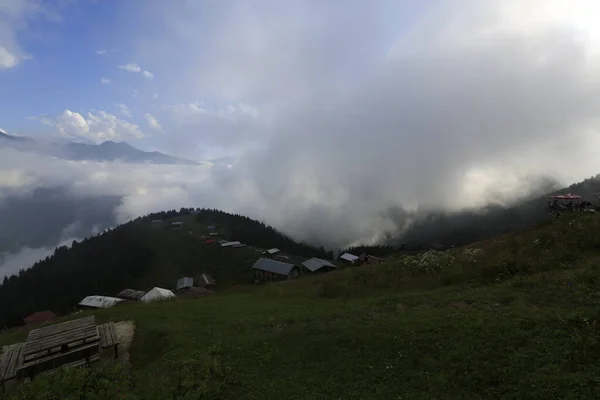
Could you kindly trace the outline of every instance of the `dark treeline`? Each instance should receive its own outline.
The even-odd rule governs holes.
[[[219,229],[224,228],[231,240],[236,240],[249,245],[261,248],[277,248],[284,252],[305,257],[318,257],[322,258],[333,259],[333,251],[327,251],[322,247],[316,247],[303,243],[297,242],[274,228],[259,221],[240,215],[227,213],[219,210],[211,209],[203,209],[198,211],[197,222],[208,225],[215,224]],[[187,210],[188,213],[193,210]]]
[[[549,196],[570,192],[578,195],[598,206],[600,202],[592,194],[600,192],[600,176],[596,176],[562,189],[515,204],[509,207],[491,206],[476,210],[465,211],[457,213],[433,212],[420,216],[404,233],[402,237],[392,240],[390,244],[403,243],[409,246],[419,246],[436,242],[446,245],[462,245],[486,239],[502,234],[527,228],[538,222],[542,222],[552,217],[548,204]]]
[[[155,256],[155,252],[143,229],[138,229],[130,223],[96,236],[88,238],[79,243],[73,242],[70,249],[65,246],[56,248],[52,255],[34,264],[32,268],[20,271],[17,275],[4,278],[0,289],[0,328],[13,326],[22,324],[22,318],[35,311],[50,310],[60,314],[73,310],[74,305],[84,297],[91,294],[115,294],[129,283],[145,274]]]
[[[350,247],[341,251],[340,255],[346,252],[359,256],[364,253],[368,255],[372,255],[378,257],[384,257],[388,255],[393,253],[397,253],[402,250],[399,246],[375,245],[364,245],[358,246]]]

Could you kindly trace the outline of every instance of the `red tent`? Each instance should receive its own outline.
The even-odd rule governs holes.
[[[55,320],[57,317],[53,312],[49,311],[45,311],[41,312],[36,312],[24,318],[24,322],[27,324],[35,324],[45,322],[49,322]]]
[[[583,197],[570,193],[566,193],[568,194],[563,194],[555,196],[550,196],[551,199],[564,200],[581,200],[582,198]]]

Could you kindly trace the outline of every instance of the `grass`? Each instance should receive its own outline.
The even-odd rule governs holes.
[[[117,307],[95,313],[100,320],[134,319],[137,330],[131,350],[132,369],[124,369],[109,363],[92,370],[69,370],[39,379],[9,395],[19,399],[55,398],[158,399],[458,399],[500,398],[507,399],[594,399],[600,391],[600,301],[598,263],[600,254],[599,217],[583,215],[565,217],[519,235],[509,235],[468,247],[482,251],[453,250],[447,253],[391,258],[384,265],[350,268],[325,275],[261,286],[238,287],[226,294],[195,300]],[[0,337],[0,344],[20,340],[25,333],[18,332]]]

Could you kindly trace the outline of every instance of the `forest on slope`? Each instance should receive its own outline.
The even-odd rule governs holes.
[[[600,192],[600,174],[578,183],[526,199],[518,203],[506,207],[498,205],[491,205],[483,208],[455,213],[449,213],[441,211],[425,213],[419,216],[415,220],[400,237],[392,238],[386,243],[393,246],[402,244],[407,247],[418,247],[434,243],[440,243],[446,245],[462,245],[489,238],[502,234],[519,230],[526,228],[537,222],[541,222],[552,217],[548,205],[549,196],[565,193],[574,193],[590,201],[596,206],[600,206],[600,202],[592,194]]]
[[[5,277],[0,287],[0,329],[22,324],[22,318],[35,311],[50,310],[60,314],[70,312],[81,299],[88,295],[114,295],[124,288],[147,290],[154,286],[173,287],[177,278],[183,275],[196,276],[204,271],[213,274],[220,286],[251,281],[249,267],[259,255],[254,248],[229,249],[214,245],[205,245],[197,237],[206,231],[206,225],[216,225],[222,237],[234,239],[259,248],[277,247],[286,252],[307,257],[329,257],[333,255],[323,249],[296,242],[268,225],[243,216],[230,214],[217,210],[195,210],[184,207],[178,211],[173,210],[148,215],[71,245],[56,248],[52,255],[13,276]],[[168,220],[186,219],[183,229],[174,231],[168,226]],[[159,228],[153,227],[151,221],[162,218],[166,222]],[[195,235],[187,234],[189,230],[195,230]]]

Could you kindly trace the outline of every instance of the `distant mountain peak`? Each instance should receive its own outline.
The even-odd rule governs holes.
[[[117,161],[125,163],[138,164],[147,164],[196,165],[201,165],[198,162],[173,156],[155,151],[149,152],[138,149],[131,145],[123,141],[117,142],[111,140],[98,144],[89,144],[85,143],[71,142],[64,144],[57,143],[47,146],[39,146],[41,145],[29,137],[13,136],[8,134],[4,131],[0,129],[0,146],[12,147],[19,150],[34,151],[45,154],[64,159],[79,161],[87,160],[89,161],[112,162]]]
[[[30,138],[25,136],[17,136],[8,134],[7,132],[2,129],[0,129],[0,139],[10,140],[15,141],[23,142],[27,141],[31,142],[34,140]]]
[[[117,147],[124,148],[133,149],[141,151],[142,150],[137,149],[131,145],[126,142],[123,141],[119,142],[109,140],[109,141],[102,142],[99,146],[106,147]]]

